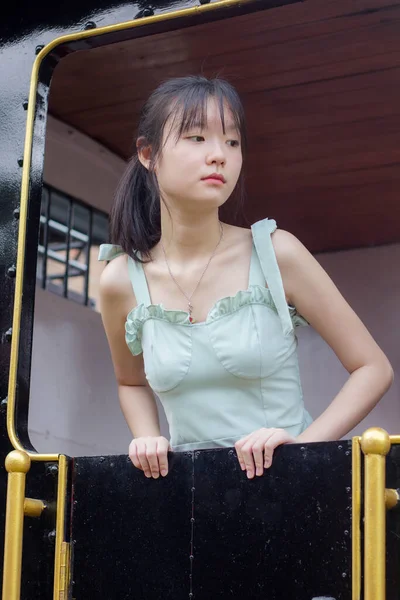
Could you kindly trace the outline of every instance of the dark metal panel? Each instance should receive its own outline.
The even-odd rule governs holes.
[[[339,600],[351,600],[351,442],[333,442],[281,447],[276,451],[272,467],[263,476],[249,481],[238,465],[235,451],[196,452],[195,465],[195,490],[194,512],[195,518],[194,549],[195,577],[194,581],[195,599],[202,600],[213,598],[235,599],[248,598],[260,600],[311,600],[318,597]]]
[[[74,541],[74,581],[73,596],[77,598],[95,597],[99,600],[178,600],[190,598],[207,600],[211,598],[269,600],[311,600],[318,597],[346,600],[351,599],[351,442],[331,443],[286,446],[277,450],[273,465],[262,477],[249,481],[240,469],[234,449],[191,452],[170,455],[171,472],[165,479],[147,480],[142,473],[134,468],[126,457],[80,458],[74,460],[74,491],[72,537]]]
[[[73,479],[72,534],[74,565],[72,596],[77,599],[92,598],[99,600],[187,600],[189,587],[189,553],[191,530],[191,508],[193,463],[191,454],[178,454],[170,457],[170,472],[166,478],[147,480],[142,472],[134,467],[126,456],[74,458]]]
[[[40,518],[33,518],[25,517],[23,545],[22,577],[21,588],[21,600],[52,600],[53,594],[55,547],[55,526],[58,472],[55,463],[48,463],[34,462],[27,476],[26,497],[41,499],[45,501],[48,507]],[[70,503],[70,497],[68,492],[67,507]]]

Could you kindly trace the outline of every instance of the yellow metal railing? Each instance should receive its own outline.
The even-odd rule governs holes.
[[[21,581],[24,517],[39,517],[47,507],[43,501],[25,497],[26,476],[31,466],[31,458],[27,453],[19,450],[14,450],[8,454],[5,464],[8,475],[4,551],[3,587],[2,596],[3,600],[20,600],[21,590]],[[70,562],[69,544],[64,541],[65,518],[68,464],[67,459],[64,455],[60,455],[58,462],[58,476],[56,526],[54,590],[53,598],[57,600],[66,600],[69,586]]]
[[[7,455],[5,466],[8,474],[5,531],[4,558],[3,586],[2,595],[3,600],[20,600],[22,553],[24,516],[40,516],[45,507],[43,501],[25,498],[26,475],[31,468],[31,460],[27,453],[15,449]]]
[[[361,448],[364,454],[364,596],[364,600],[386,600],[386,511],[396,506],[399,500],[399,496],[396,490],[386,489],[386,457],[390,450],[392,444],[400,443],[400,436],[391,436],[384,430],[380,428],[370,428],[361,436],[360,441]]]

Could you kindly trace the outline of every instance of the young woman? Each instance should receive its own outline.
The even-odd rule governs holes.
[[[219,222],[219,208],[241,191],[241,173],[246,144],[243,108],[235,89],[222,79],[208,80],[201,76],[172,79],[161,85],[151,96],[142,111],[136,144],[137,152],[130,162],[117,191],[111,218],[112,243],[101,246],[99,259],[110,261],[101,276],[101,313],[112,356],[121,408],[134,437],[128,451],[133,464],[151,478],[168,473],[168,451],[235,446],[241,468],[251,477],[260,476],[271,465],[274,448],[284,443],[339,440],[365,417],[391,385],[393,374],[388,360],[323,269],[296,237],[286,231],[276,229],[275,221],[265,219],[246,229]],[[329,406],[313,423],[304,407],[298,368],[296,326],[310,323],[334,351],[351,376]],[[171,433],[171,442],[161,436],[154,392],[158,395],[165,409]]]

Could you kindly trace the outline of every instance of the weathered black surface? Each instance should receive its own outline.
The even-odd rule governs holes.
[[[54,534],[55,530],[55,504],[57,496],[57,487],[58,475],[49,473],[48,467],[53,463],[32,463],[31,469],[28,474],[26,492],[27,497],[40,499],[49,504],[49,508],[44,512],[40,518],[25,518],[22,572],[21,600],[43,599],[52,598],[54,574],[55,540]]]
[[[74,583],[72,596],[78,598],[94,598],[107,600],[166,599],[188,598],[190,533],[190,518],[192,490],[193,464],[191,455],[182,454],[174,456],[170,462],[170,473],[165,479],[147,480],[142,472],[138,471],[125,456],[74,459],[73,479],[72,534],[74,553]]]
[[[194,600],[251,598],[255,600],[311,600],[316,597],[331,597],[337,600],[351,600],[351,460],[350,443],[319,444],[287,446],[277,450],[272,468],[259,478],[249,481],[239,467],[234,450],[201,451],[173,455],[170,475],[166,479],[148,480],[123,457],[91,458],[75,458],[74,479],[73,530],[75,562],[73,597],[84,598],[91,594],[99,600],[186,600],[192,591]]]

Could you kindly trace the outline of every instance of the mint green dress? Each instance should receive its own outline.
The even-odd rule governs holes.
[[[126,342],[133,355],[143,354],[145,372],[149,385],[159,398],[164,408],[170,430],[172,450],[179,451],[234,446],[235,442],[244,436],[263,427],[284,428],[292,436],[298,436],[313,421],[304,406],[298,365],[296,327],[308,324],[287,302],[270,234],[277,228],[274,220],[265,219],[252,225],[253,247],[250,268],[248,289],[218,300],[209,312],[206,321],[190,324],[188,312],[180,310],[166,310],[162,304],[152,304],[144,271],[141,264],[128,257],[128,266],[137,305],[126,317]],[[110,260],[124,253],[119,246],[104,244],[100,246],[99,260]]]

